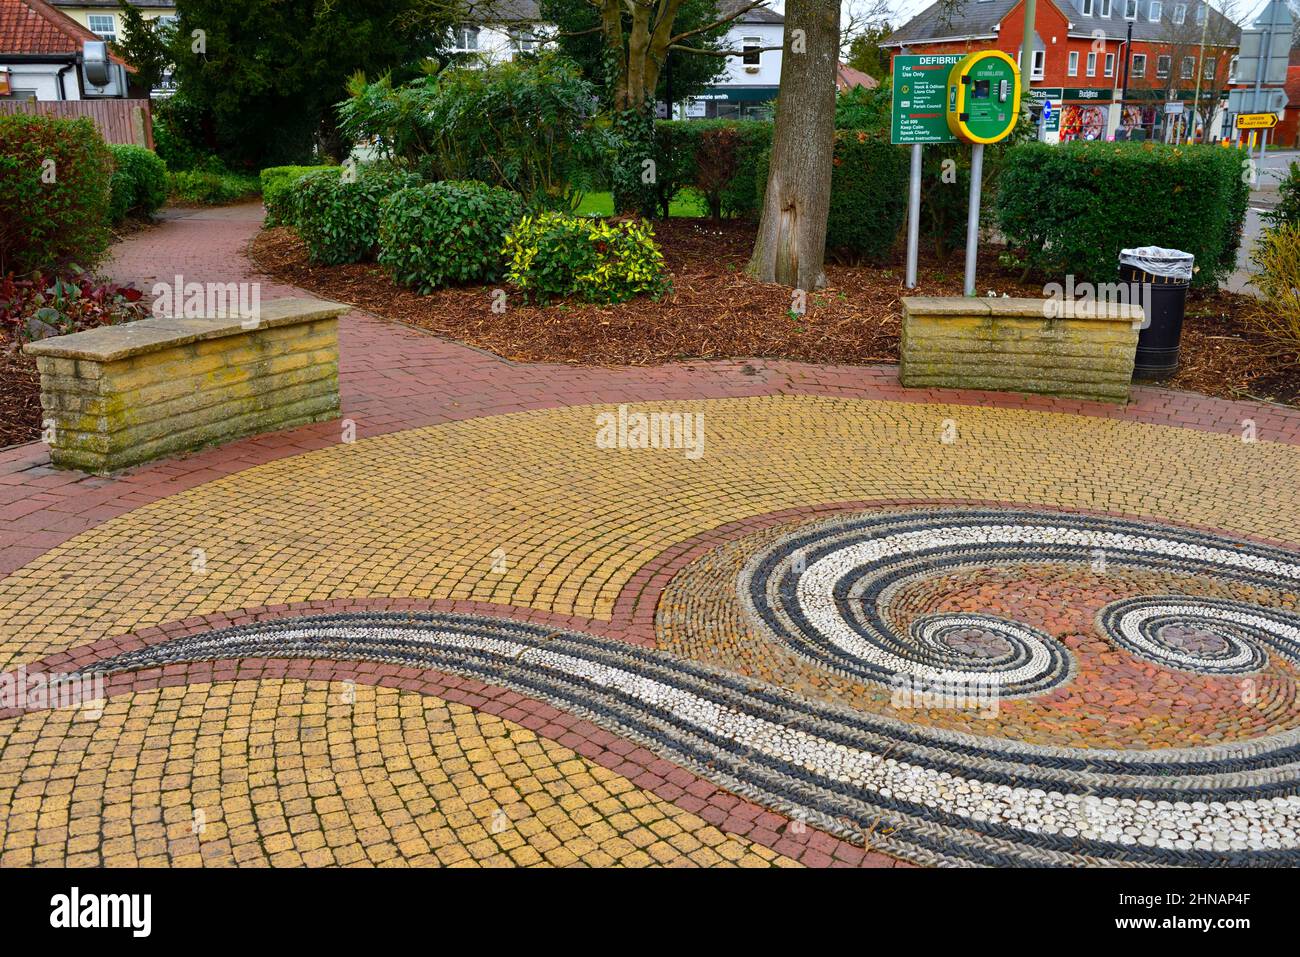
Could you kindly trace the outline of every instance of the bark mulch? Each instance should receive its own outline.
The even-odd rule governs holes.
[[[792,315],[790,290],[749,280],[743,273],[755,232],[751,224],[678,219],[656,225],[675,288],[662,301],[640,300],[612,307],[567,301],[540,308],[510,296],[505,313],[492,312],[493,287],[469,287],[420,296],[395,284],[373,263],[328,267],[312,265],[294,231],[282,228],[264,230],[250,245],[251,258],[268,274],[322,296],[520,361],[643,366],[696,358],[764,358],[826,363],[861,364],[897,361],[903,278],[901,260],[885,266],[828,265],[828,288],[809,295],[805,316]],[[1300,406],[1300,358],[1255,333],[1247,319],[1250,298],[1228,293],[1192,296],[1184,329],[1181,368],[1168,386],[1231,399],[1253,398]],[[15,354],[0,335],[0,447],[40,437],[39,379],[32,361]],[[979,292],[1040,297],[1042,288],[997,265],[997,248],[990,247],[981,255]],[[923,250],[917,295],[956,295],[961,293],[961,255],[941,262]]]
[[[808,296],[806,316],[792,316],[790,290],[753,281],[742,274],[755,238],[753,224],[676,219],[655,225],[673,281],[673,291],[661,301],[641,300],[610,307],[570,301],[539,308],[510,297],[505,313],[492,312],[492,287],[449,288],[424,297],[392,283],[383,270],[371,263],[328,267],[313,265],[293,230],[282,228],[263,231],[250,246],[251,257],[267,273],[321,295],[517,360],[602,365],[648,365],[697,358],[761,358],[854,364],[897,362],[903,277],[901,258],[886,266],[828,265],[828,288]],[[1168,386],[1226,398],[1255,398],[1300,405],[1300,360],[1254,332],[1246,318],[1249,297],[1228,293],[1194,294],[1189,301],[1180,372]],[[997,264],[998,248],[991,246],[980,255],[979,294],[1041,297],[1042,289]],[[917,295],[960,295],[962,285],[961,252],[944,262],[923,250]]]

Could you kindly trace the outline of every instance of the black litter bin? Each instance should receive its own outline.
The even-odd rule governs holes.
[[[1192,254],[1177,250],[1156,247],[1120,250],[1120,274],[1123,282],[1140,286],[1140,302],[1145,312],[1146,320],[1140,332],[1135,358],[1134,379],[1143,380],[1158,379],[1172,376],[1178,369],[1181,331],[1184,317],[1186,298],[1192,276],[1194,259]]]

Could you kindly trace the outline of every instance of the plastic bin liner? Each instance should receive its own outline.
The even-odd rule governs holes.
[[[1125,249],[1120,250],[1120,264],[1136,267],[1149,275],[1190,281],[1193,273],[1194,255],[1183,251],[1151,246]]]

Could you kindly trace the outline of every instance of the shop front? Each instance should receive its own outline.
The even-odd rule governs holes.
[[[1111,123],[1111,114],[1115,92],[1108,88],[1064,88],[1062,92],[1062,104],[1060,125],[1060,142],[1078,141],[1109,140],[1113,134]]]
[[[701,95],[688,100],[685,106],[685,119],[696,119],[771,120],[772,110],[780,88],[773,86],[756,86],[750,87],[726,86],[711,88]]]

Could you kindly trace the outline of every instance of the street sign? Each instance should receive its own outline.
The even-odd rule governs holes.
[[[1258,91],[1251,89],[1240,89],[1228,91],[1228,113],[1276,113],[1281,111],[1288,105],[1289,99],[1284,89],[1276,88],[1263,88]]]
[[[1242,30],[1237,61],[1236,82],[1243,84],[1268,84],[1279,85],[1285,83],[1292,39],[1293,18],[1284,0],[1272,0],[1250,27]]]
[[[947,118],[948,125],[954,136],[974,144],[996,143],[1008,136],[1019,119],[1021,91],[1019,70],[1011,57],[999,50],[985,50],[969,54],[952,67],[948,81],[949,88]]]
[[[954,142],[956,138],[949,129],[945,115],[949,70],[964,58],[962,54],[901,55],[893,56],[892,81],[893,97],[891,107],[891,143],[898,144],[944,143]]]
[[[1050,122],[1053,116],[1053,112],[1050,100],[1045,100],[1042,110],[1042,118],[1045,123]]]
[[[1238,114],[1236,118],[1236,128],[1240,130],[1271,129],[1278,125],[1278,116],[1274,113],[1256,113],[1254,114]]]

